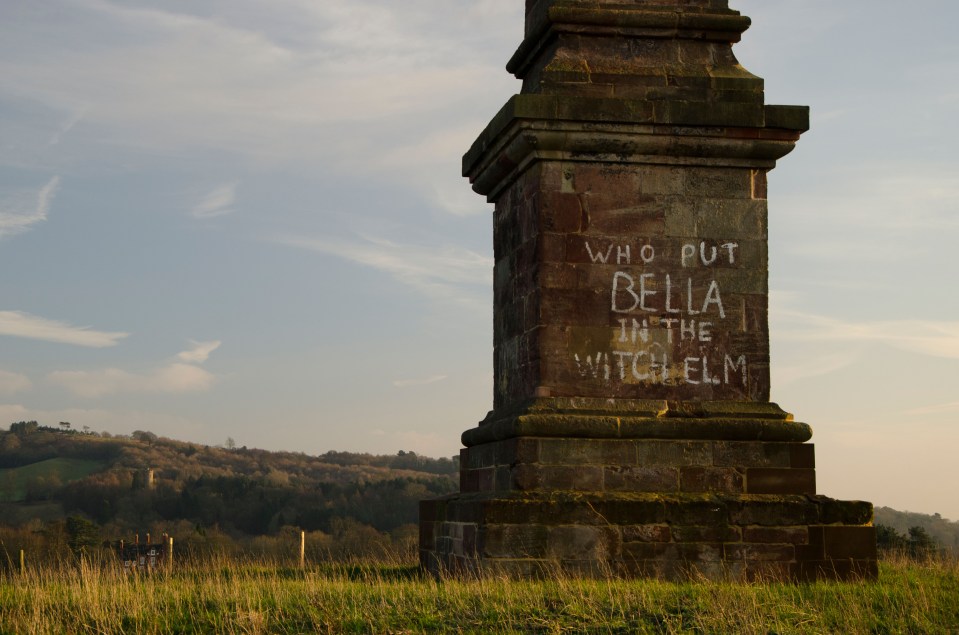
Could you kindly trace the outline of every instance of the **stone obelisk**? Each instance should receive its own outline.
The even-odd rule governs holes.
[[[494,408],[478,426],[463,433],[460,494],[421,503],[421,565],[433,572],[490,570],[524,577],[556,570],[679,578],[689,575],[742,579],[768,574],[790,579],[875,577],[876,544],[870,503],[837,501],[816,494],[812,429],[769,401],[769,363],[766,175],[808,129],[808,107],[765,105],[762,79],[740,67],[731,49],[751,23],[724,0],[527,0],[525,38],[506,68],[523,80],[523,89],[502,108],[464,156],[463,170],[475,190],[494,203]]]

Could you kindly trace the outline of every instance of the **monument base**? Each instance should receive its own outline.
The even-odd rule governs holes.
[[[814,449],[808,442],[812,431],[773,404],[708,402],[682,404],[653,401],[622,401],[549,398],[533,400],[514,412],[490,415],[480,426],[464,433],[460,467],[461,493],[420,503],[420,561],[432,573],[489,572],[519,577],[545,576],[557,572],[594,575],[750,580],[763,577],[792,580],[876,578],[878,571],[871,503],[840,501],[816,495]]]
[[[870,503],[838,501],[821,496],[697,494],[576,494],[572,493],[530,494],[515,492],[507,495],[487,493],[461,494],[420,503],[420,566],[436,575],[472,573],[489,573],[524,578],[564,574],[598,576],[650,577],[671,580],[697,579],[747,580],[764,579],[806,581],[821,579],[871,579],[877,576],[875,529],[869,525],[873,511]]]

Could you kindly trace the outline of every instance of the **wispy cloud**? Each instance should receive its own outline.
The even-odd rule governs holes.
[[[864,161],[835,170],[816,188],[801,192],[779,202],[778,207],[786,211],[795,210],[802,227],[820,226],[809,222],[810,217],[821,218],[831,227],[848,227],[874,238],[876,233],[885,233],[892,253],[898,253],[907,241],[905,237],[925,233],[931,230],[954,230],[959,228],[959,184],[956,179],[954,165],[931,161],[926,163],[875,160]],[[836,255],[841,256],[844,249],[838,248]],[[817,241],[823,237],[816,234]]]
[[[48,146],[54,146],[60,143],[63,136],[67,133],[81,121],[85,114],[85,110],[79,110],[62,123],[52,135],[48,141]]]
[[[0,370],[0,394],[5,395],[10,395],[28,390],[32,387],[32,383],[28,377],[24,375],[7,371]]]
[[[492,258],[463,248],[448,246],[420,246],[396,243],[388,240],[369,236],[360,236],[356,239],[311,238],[288,236],[282,236],[275,239],[279,243],[333,255],[383,271],[402,283],[435,297],[461,299],[473,299],[465,289],[469,287],[489,287],[492,283]]]
[[[930,415],[954,412],[959,412],[959,401],[947,402],[949,403],[936,404],[922,407],[905,411],[904,414],[911,415]]]
[[[197,218],[202,219],[217,217],[229,214],[234,211],[233,206],[236,199],[236,189],[239,184],[238,180],[218,186],[202,198],[192,209],[192,215]]]
[[[207,342],[198,342],[191,340],[193,348],[179,353],[176,357],[181,361],[189,363],[201,363],[205,362],[213,351],[220,347],[221,343],[219,340]]]
[[[47,382],[64,388],[76,396],[86,398],[96,398],[114,394],[129,393],[150,394],[203,392],[210,389],[215,381],[215,375],[197,366],[181,363],[172,363],[150,373],[142,374],[133,373],[114,368],[95,371],[57,371],[47,375]]]
[[[175,361],[146,373],[135,373],[116,368],[98,370],[56,371],[48,374],[46,380],[51,384],[59,386],[80,397],[95,398],[116,394],[174,394],[208,391],[216,381],[216,376],[197,365],[208,360],[211,353],[221,345],[221,341],[201,342],[191,341],[193,347],[177,354]]]
[[[810,342],[873,343],[884,344],[914,353],[943,358],[959,359],[959,321],[903,320],[856,322],[773,306],[771,320],[776,321],[775,338],[785,340]]]
[[[48,182],[37,191],[15,193],[0,200],[0,238],[25,232],[38,223],[46,220],[52,203],[60,186],[60,176],[53,176]]]
[[[926,165],[917,170],[917,166],[897,164],[879,167],[872,178],[861,177],[857,194],[862,201],[871,203],[867,209],[867,213],[874,213],[876,209],[886,212],[881,220],[890,229],[914,232],[941,229],[959,229],[959,184],[956,180],[954,166]]]
[[[798,363],[786,366],[776,365],[771,372],[774,385],[783,386],[805,379],[831,373],[847,367],[855,363],[859,358],[862,348],[858,346],[851,350],[835,352],[827,355],[818,355],[810,359],[804,359]]]
[[[477,119],[453,126],[443,127],[434,126],[433,132],[411,143],[385,149],[377,154],[372,165],[382,168],[384,179],[400,173],[406,183],[412,184],[432,201],[437,209],[455,216],[466,216],[487,213],[492,209],[485,198],[473,192],[460,175],[461,159],[464,150],[470,146],[477,134],[485,125],[486,121]]]
[[[505,0],[488,0],[467,19],[463,6],[435,0],[400,4],[381,0],[357,0],[341,3],[276,0],[269,7],[251,0],[236,0],[222,11],[201,0],[175,7],[90,0],[51,0],[51,7],[70,14],[70,23],[50,19],[45,11],[27,9],[0,24],[0,90],[70,113],[83,103],[86,120],[99,127],[106,140],[150,149],[224,148],[260,159],[297,162],[324,152],[341,160],[343,152],[359,145],[354,131],[340,124],[385,120],[382,130],[403,131],[396,118],[424,111],[434,118],[438,110],[448,113],[465,99],[487,97],[490,83],[507,86],[511,81],[501,68],[501,52],[513,44],[516,34],[502,34],[503,48],[482,47],[490,59],[481,59],[477,40],[490,38],[489,33],[476,32],[476,23],[502,22]],[[521,7],[510,7],[521,25]],[[10,52],[21,52],[13,62]]]
[[[0,335],[4,335],[95,348],[99,348],[115,346],[120,340],[126,338],[130,334],[123,332],[109,332],[93,330],[89,327],[78,327],[63,322],[40,317],[19,311],[0,311]]]
[[[396,380],[392,381],[392,385],[395,387],[401,388],[426,385],[445,380],[449,376],[445,375],[434,375],[425,378],[407,379]]]

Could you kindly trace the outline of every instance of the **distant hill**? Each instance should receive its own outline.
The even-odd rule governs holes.
[[[103,435],[40,426],[33,422],[17,422],[6,432],[0,432],[0,523],[9,526],[55,522],[73,514],[85,517],[102,526],[104,535],[122,536],[145,531],[215,531],[240,539],[275,534],[285,527],[330,533],[350,522],[386,533],[417,523],[417,501],[455,491],[458,463],[452,458],[433,459],[402,451],[391,457],[333,451],[316,457],[301,453],[204,446],[160,437],[141,430],[128,437]]]
[[[874,519],[875,524],[885,525],[895,530],[900,534],[908,534],[908,530],[913,527],[920,527],[926,531],[941,547],[959,552],[959,523],[942,518],[939,514],[930,515],[926,514],[899,511],[886,507],[876,507]]]

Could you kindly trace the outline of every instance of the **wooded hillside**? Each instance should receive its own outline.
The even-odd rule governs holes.
[[[242,448],[211,447],[159,437],[143,430],[128,437],[103,435],[18,421],[9,432],[0,432],[0,524],[19,530],[21,542],[28,534],[50,536],[67,517],[80,516],[95,523],[103,540],[133,537],[134,533],[175,534],[182,544],[225,543],[248,545],[263,537],[280,536],[294,529],[312,532],[315,543],[331,546],[336,537],[373,541],[408,540],[415,532],[417,501],[455,491],[458,465],[452,458],[434,459],[402,451],[389,457],[333,451],[320,456]]]
[[[898,510],[880,506],[875,508],[875,523],[888,527],[903,535],[907,535],[915,528],[921,528],[938,547],[950,550],[959,554],[959,523],[943,518],[939,513],[931,515]]]

